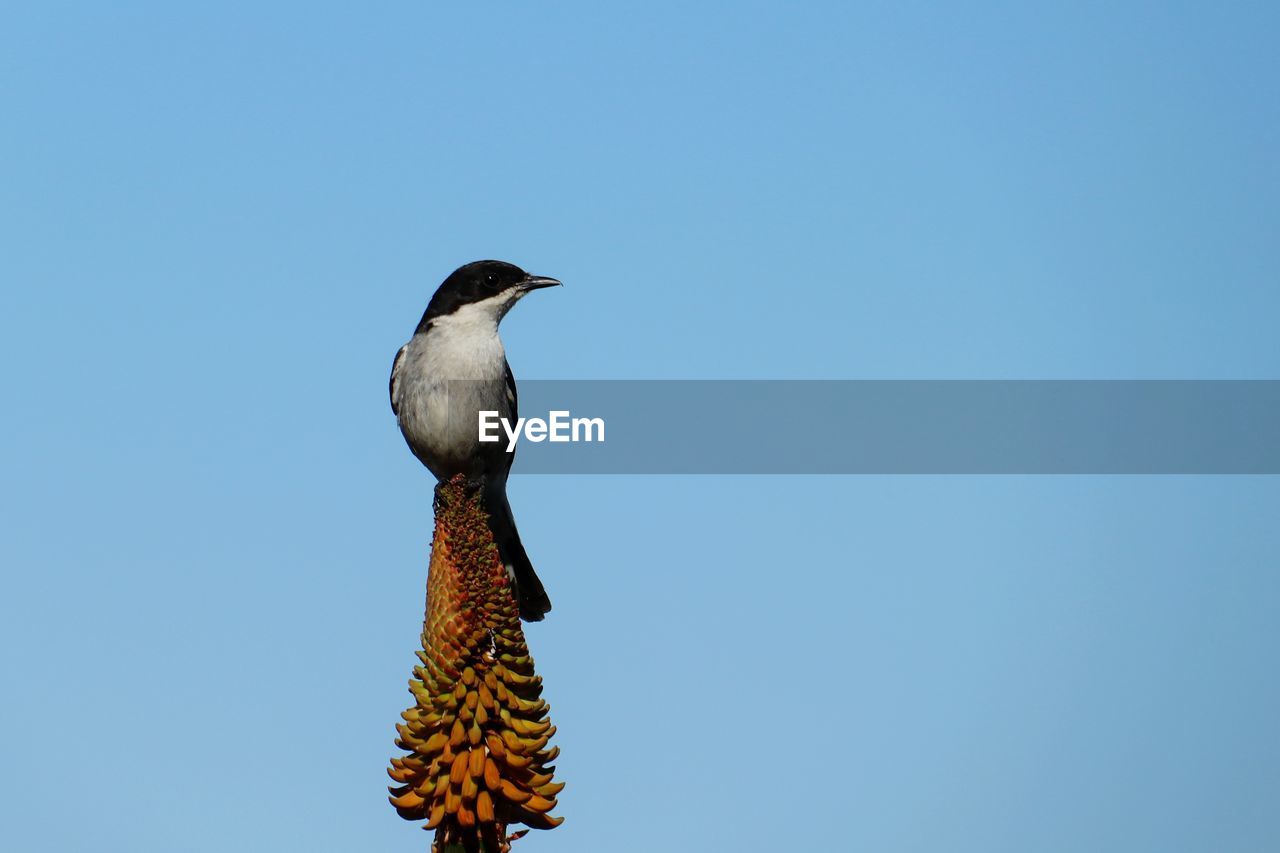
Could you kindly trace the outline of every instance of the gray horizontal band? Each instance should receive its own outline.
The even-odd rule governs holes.
[[[1280,474],[1280,381],[812,381],[524,380],[519,382],[520,416],[546,418],[550,411],[566,411],[576,418],[600,418],[606,424],[604,442],[519,442],[515,474]],[[457,413],[470,421],[475,413]]]

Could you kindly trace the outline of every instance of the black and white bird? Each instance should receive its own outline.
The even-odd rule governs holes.
[[[509,263],[485,259],[462,266],[445,279],[432,298],[411,339],[396,353],[390,379],[390,402],[402,433],[413,454],[443,483],[458,474],[483,484],[482,496],[502,560],[515,583],[522,619],[538,622],[552,606],[520,540],[506,494],[506,482],[515,454],[506,451],[506,442],[479,442],[478,412],[494,411],[514,425],[518,410],[516,386],[498,330],[499,323],[516,302],[531,291],[561,284],[557,279],[531,275]]]

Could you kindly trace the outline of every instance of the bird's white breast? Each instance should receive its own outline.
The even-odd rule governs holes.
[[[492,306],[483,302],[458,308],[454,313],[433,319],[429,330],[415,335],[406,346],[403,360],[397,370],[395,391],[400,427],[412,450],[439,477],[447,477],[476,466],[492,447],[478,442],[478,411],[496,409],[506,415],[505,354],[496,324],[500,318]]]
[[[414,341],[421,341],[421,366],[426,375],[436,378],[462,380],[483,380],[503,377],[505,369],[505,353],[498,331],[497,322],[490,311],[485,311],[485,302],[461,307],[452,314],[433,319],[429,333],[415,336]]]

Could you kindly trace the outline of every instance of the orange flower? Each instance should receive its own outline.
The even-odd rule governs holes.
[[[564,820],[550,815],[563,784],[551,781],[558,749],[546,746],[555,729],[547,718],[548,708],[523,635],[512,585],[499,556],[477,493],[460,476],[436,489],[436,521],[427,586],[427,607],[419,661],[409,686],[417,705],[403,713],[396,745],[410,754],[391,760],[390,777],[400,784],[391,788],[391,801],[402,818],[427,821],[424,829],[436,829],[434,850],[458,843],[469,853],[478,853],[482,841],[486,853],[507,849],[506,827],[517,822],[532,828],[552,829]]]

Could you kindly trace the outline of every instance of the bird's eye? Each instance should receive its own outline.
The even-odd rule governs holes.
[[[486,276],[486,284],[492,287],[497,285],[498,281],[496,274],[491,273]]]

